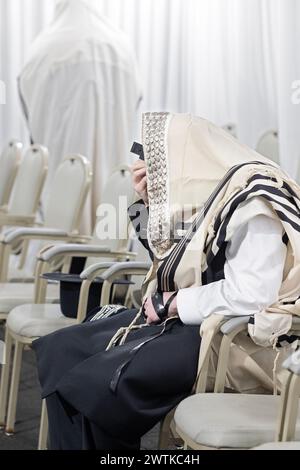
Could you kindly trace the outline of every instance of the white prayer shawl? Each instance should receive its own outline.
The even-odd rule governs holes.
[[[245,336],[239,339],[237,350],[233,347],[228,385],[240,391],[257,390],[260,384],[264,389],[272,386],[272,372],[275,352],[269,349],[267,354],[261,347],[275,347],[279,338],[290,330],[292,315],[300,315],[300,187],[276,165],[238,142],[222,130],[206,120],[188,115],[173,115],[166,113],[150,113],[144,116],[143,141],[147,171],[149,206],[148,241],[155,257],[152,268],[148,274],[144,286],[145,298],[156,290],[171,291],[203,284],[211,263],[221,252],[222,245],[230,240],[234,232],[251,218],[263,214],[281,221],[287,250],[287,254],[282,284],[277,302],[255,316],[255,323],[248,326],[252,340]],[[180,233],[179,241],[174,242],[178,223],[189,223]],[[250,209],[244,204],[254,197],[256,202]],[[232,312],[224,312],[225,317]]]
[[[39,35],[33,44],[30,56],[20,76],[19,85],[21,98],[33,141],[48,146],[50,153],[48,181],[44,193],[44,199],[49,191],[55,170],[65,155],[73,152],[85,155],[92,163],[94,177],[92,189],[84,215],[82,228],[89,233],[95,221],[95,213],[100,201],[100,195],[108,176],[116,166],[129,162],[130,145],[134,136],[139,104],[141,97],[141,87],[137,66],[126,36],[109,23],[99,12],[99,7],[96,0],[58,0],[54,19],[48,28]]]

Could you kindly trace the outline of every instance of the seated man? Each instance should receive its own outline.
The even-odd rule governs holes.
[[[276,312],[294,312],[300,288],[297,272],[299,257],[296,245],[299,241],[299,188],[276,166],[263,157],[241,145],[227,133],[203,119],[187,115],[175,115],[167,113],[146,113],[143,123],[143,146],[145,161],[138,160],[133,167],[133,183],[148,210],[147,240],[140,229],[141,242],[149,249],[153,263],[143,285],[143,306],[140,311],[112,306],[110,318],[102,319],[99,314],[81,324],[61,330],[34,342],[43,396],[48,404],[50,449],[94,449],[103,450],[139,448],[140,438],[191,392],[196,376],[200,341],[199,326],[203,320],[213,314],[226,316],[263,313]],[[242,374],[243,383],[238,383],[241,373],[237,368],[239,377],[233,378],[237,389],[252,389],[259,385],[251,375]],[[259,367],[267,367],[265,359]],[[137,213],[134,222],[139,227]]]

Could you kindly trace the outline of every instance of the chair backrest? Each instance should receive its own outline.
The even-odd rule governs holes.
[[[48,166],[48,152],[47,148],[37,144],[29,147],[24,156],[18,170],[13,189],[8,206],[8,213],[11,215],[31,216],[35,214],[38,208],[41,193],[46,177]]]
[[[8,144],[3,150],[0,157],[0,207],[8,205],[8,203],[13,186],[17,173],[18,168],[20,164],[22,155],[22,143],[17,141],[12,140]]]
[[[258,142],[256,149],[257,152],[262,155],[270,159],[276,163],[276,164],[280,164],[279,149],[279,143],[278,132],[275,130],[270,130],[261,136],[261,137]]]
[[[91,169],[89,161],[84,157],[80,155],[70,155],[65,158],[56,170],[45,206],[44,211],[44,226],[63,230],[69,233],[78,231],[82,212],[91,183],[92,177]]]
[[[127,212],[127,208],[133,203],[135,194],[132,183],[131,172],[129,166],[121,166],[116,169],[112,173],[105,184],[100,203],[97,210],[97,218],[92,244],[104,245],[108,247],[113,251],[125,249],[129,248],[129,220]],[[93,258],[88,258],[86,265],[87,267],[99,261],[99,259]]]

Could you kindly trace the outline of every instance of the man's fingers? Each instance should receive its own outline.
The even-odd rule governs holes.
[[[137,160],[131,167],[132,172],[134,172],[140,169],[145,168],[146,168],[145,162],[141,160]]]
[[[145,176],[140,182],[135,185],[135,190],[139,193],[140,193],[144,192],[147,188],[147,179]]]
[[[141,179],[146,177],[146,171],[145,169],[141,169],[139,170],[134,172],[133,175],[133,179],[134,183],[138,183]]]

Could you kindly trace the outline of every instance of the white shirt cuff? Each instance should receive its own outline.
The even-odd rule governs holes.
[[[178,314],[182,322],[187,325],[200,325],[203,319],[201,313],[199,316],[199,287],[190,287],[192,288],[181,289],[178,291],[177,298],[177,308]]]

